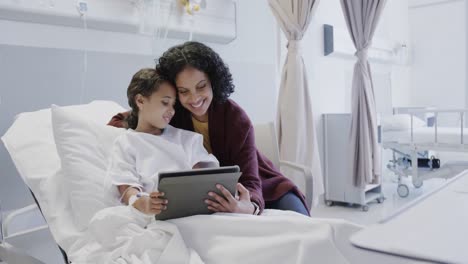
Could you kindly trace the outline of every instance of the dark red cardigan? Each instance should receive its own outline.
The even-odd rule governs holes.
[[[277,168],[263,155],[256,148],[252,123],[243,109],[230,99],[223,103],[218,103],[212,102],[209,109],[209,135],[213,154],[219,161],[221,166],[226,166],[239,165],[242,175],[239,181],[250,191],[252,201],[257,203],[263,211],[264,208],[264,201],[273,201],[278,199],[290,190],[299,196],[307,209],[304,196],[292,182],[281,174]],[[190,112],[184,109],[178,109],[171,122],[174,127],[194,131],[193,125]],[[121,127],[125,126],[122,121],[128,116],[128,113],[121,113],[113,117],[109,124],[114,126]]]

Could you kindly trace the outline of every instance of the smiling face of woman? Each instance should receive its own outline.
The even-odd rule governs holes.
[[[193,67],[187,67],[177,75],[175,80],[180,102],[182,106],[191,112],[194,118],[202,122],[208,122],[208,109],[213,99],[213,92],[210,80],[206,74]]]

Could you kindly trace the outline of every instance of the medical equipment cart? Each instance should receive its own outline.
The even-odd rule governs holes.
[[[349,146],[350,138],[351,118],[351,114],[323,114],[324,155],[324,162],[325,204],[331,206],[336,202],[346,203],[352,205],[360,205],[363,211],[369,211],[368,203],[376,200],[379,204],[384,201],[381,184],[369,184],[363,187],[358,187],[354,185],[351,173],[351,166]]]

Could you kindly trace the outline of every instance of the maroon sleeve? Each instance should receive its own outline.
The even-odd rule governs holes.
[[[128,124],[127,124],[126,120],[130,114],[130,111],[125,112],[119,113],[112,117],[110,121],[106,124],[108,125],[120,128],[128,128]]]
[[[250,120],[244,111],[235,104],[231,112],[229,110],[228,118],[231,129],[227,129],[226,133],[228,136],[226,137],[228,149],[233,164],[237,164],[240,168],[242,173],[239,182],[243,184],[249,191],[251,196],[251,201],[259,205],[261,211],[263,211],[265,205],[262,192],[262,188],[258,165],[257,150],[255,145],[254,130]]]

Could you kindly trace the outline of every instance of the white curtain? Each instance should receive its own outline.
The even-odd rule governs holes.
[[[313,196],[312,201],[306,201],[310,204],[317,205],[319,195],[323,194],[323,178],[321,170],[319,153],[308,85],[306,69],[304,63],[301,52],[301,41],[306,31],[312,16],[318,5],[319,0],[269,0],[269,5],[288,41],[288,51],[283,69],[279,94],[277,124],[281,159],[298,163],[311,168],[313,179]]]
[[[377,25],[386,1],[387,0],[341,0],[341,4],[349,32],[356,48],[357,61],[354,67],[354,73],[352,87],[352,119],[350,145],[352,168],[352,176],[356,186],[363,186],[369,183],[376,183],[380,182],[380,153],[378,148],[377,129],[377,116],[373,84],[370,67],[367,57],[369,48]]]

